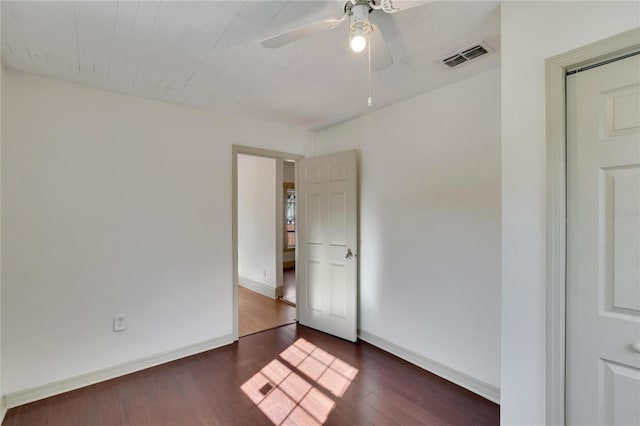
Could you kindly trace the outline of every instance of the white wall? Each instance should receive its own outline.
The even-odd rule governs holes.
[[[271,288],[271,297],[275,296],[277,267],[276,258],[276,197],[277,185],[281,185],[276,180],[276,159],[245,155],[238,155],[238,266],[239,282],[249,288],[252,288],[247,279]]]
[[[545,203],[545,92],[544,59],[635,27],[640,25],[640,2],[598,2],[503,2],[502,7],[502,192],[502,343],[501,422],[505,425],[545,424]]]
[[[232,333],[232,260],[231,239],[232,142],[292,153],[303,152],[308,131],[208,112],[6,71],[2,83],[2,286],[2,391],[9,393]],[[128,315],[128,331],[112,333],[112,317],[120,312]]]
[[[360,329],[494,386],[500,384],[500,72],[496,69],[316,133],[314,145],[315,155],[355,148],[360,150]]]
[[[293,162],[285,161],[283,167],[283,182],[292,183],[296,182],[295,181],[295,163]]]

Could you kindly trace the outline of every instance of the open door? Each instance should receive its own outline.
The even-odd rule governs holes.
[[[356,150],[299,160],[298,189],[298,260],[299,322],[303,325],[352,341],[357,340],[357,194],[357,179]]]

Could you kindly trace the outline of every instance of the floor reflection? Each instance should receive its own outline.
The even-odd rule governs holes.
[[[318,425],[324,423],[337,402],[330,396],[341,398],[359,371],[340,359],[321,349],[304,339],[300,338],[241,386],[242,390],[262,411],[275,425]]]

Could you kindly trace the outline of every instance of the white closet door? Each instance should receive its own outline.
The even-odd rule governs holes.
[[[567,77],[567,242],[567,425],[640,425],[640,56],[631,57]]]

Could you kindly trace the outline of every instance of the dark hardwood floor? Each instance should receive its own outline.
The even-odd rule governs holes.
[[[329,424],[342,425],[499,425],[499,406],[449,382],[397,358],[364,342],[352,343],[294,324],[245,337],[231,345],[12,409],[7,414],[3,426],[31,425],[46,426],[184,425],[188,426],[211,425]]]

